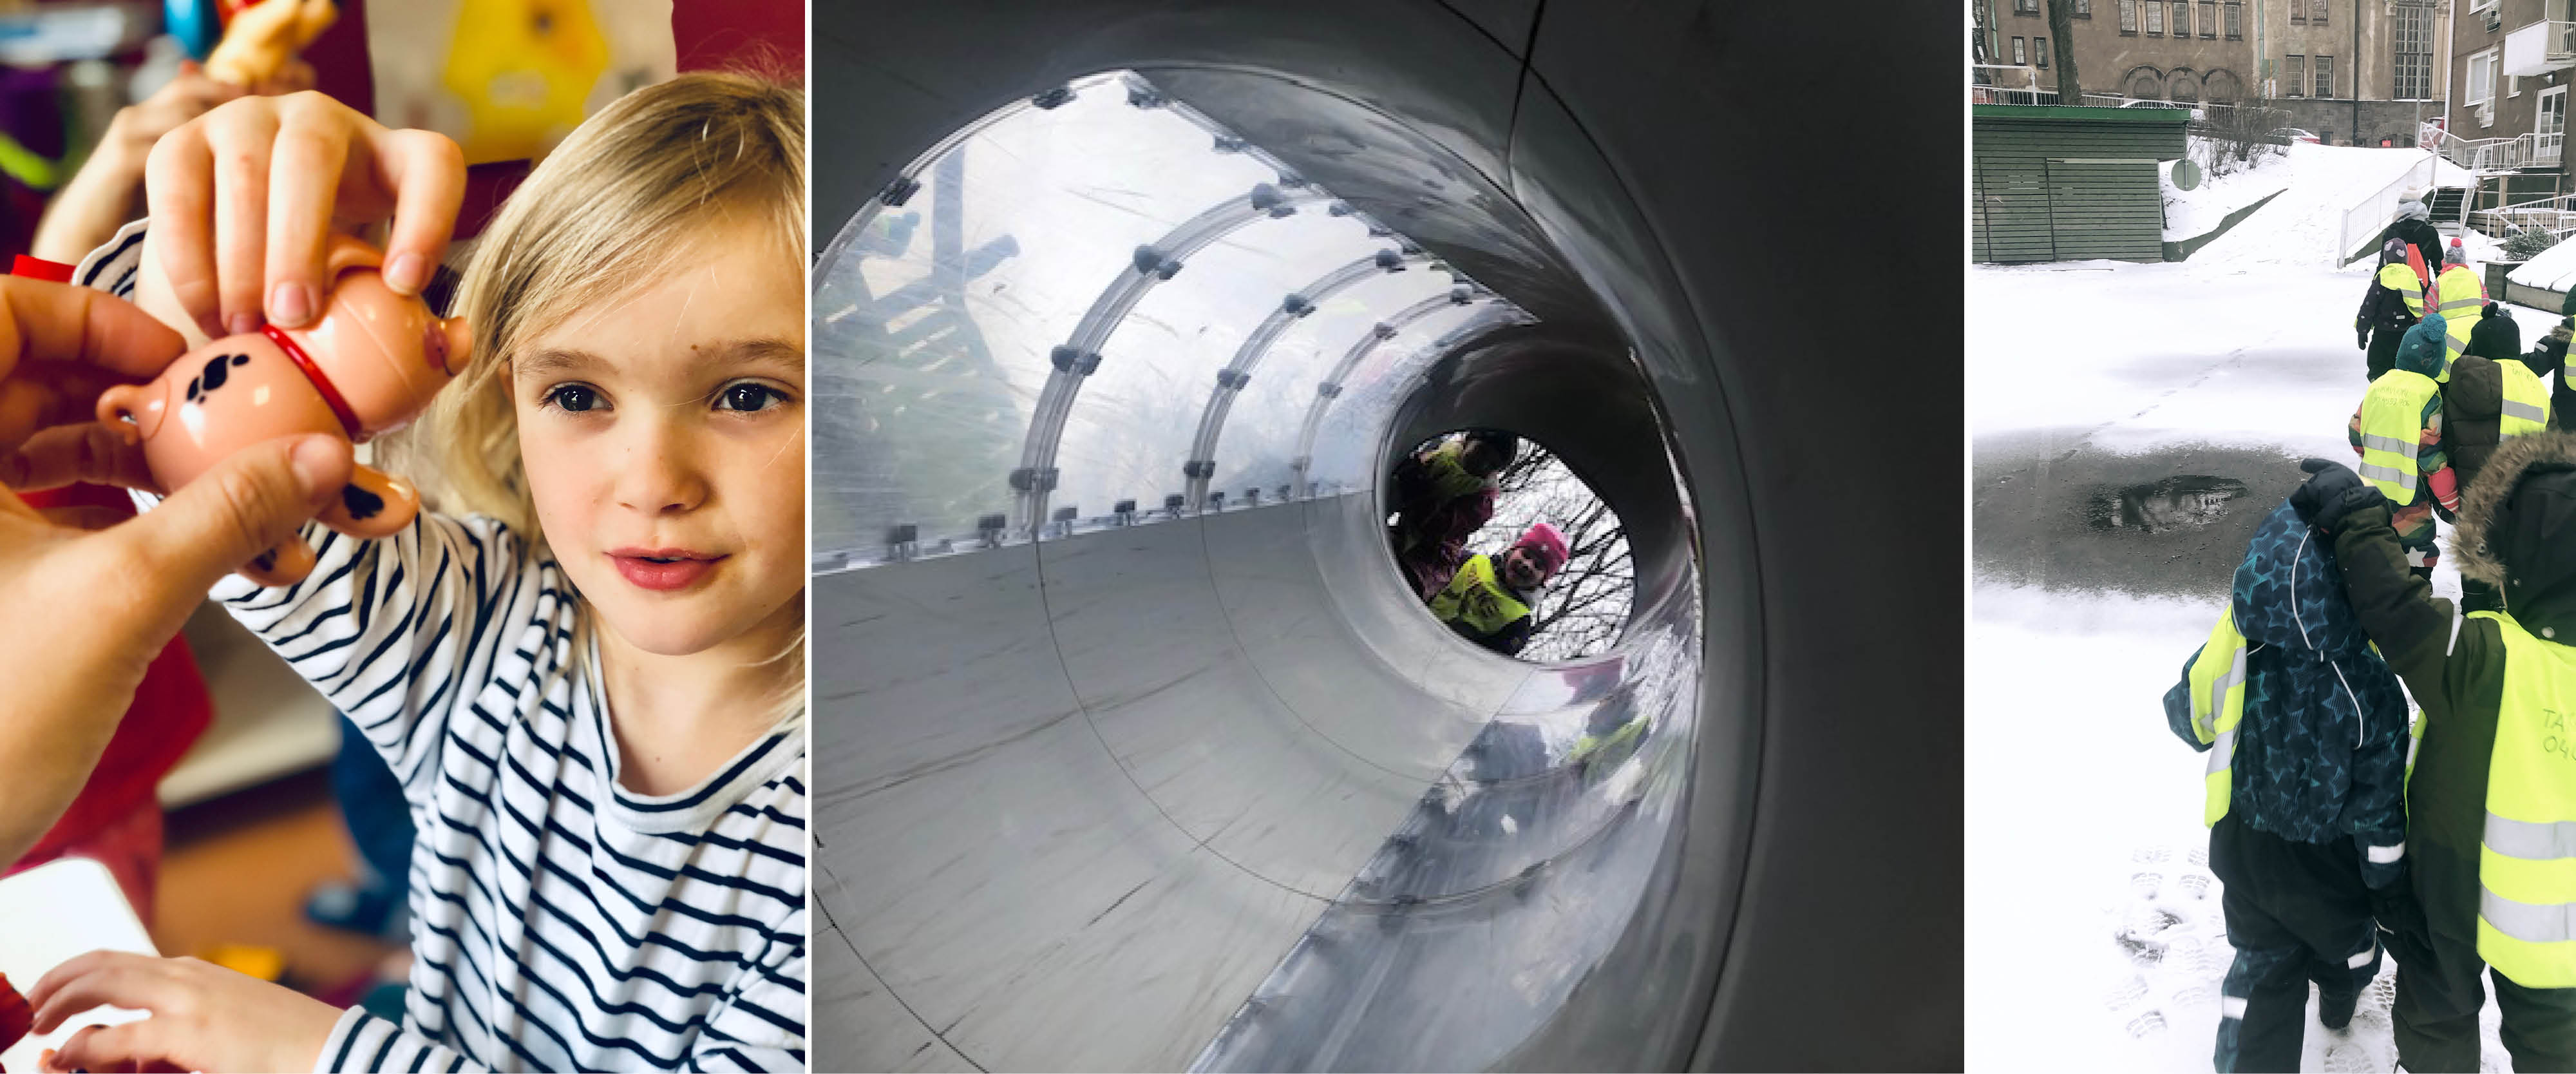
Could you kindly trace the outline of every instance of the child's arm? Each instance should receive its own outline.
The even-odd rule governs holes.
[[[2205,645],[2196,649],[2183,665],[2180,681],[2164,695],[2163,704],[2170,728],[2176,735],[2197,752],[2205,752],[2213,747],[2211,742],[2203,740],[2193,726],[2190,693],[2190,676],[2192,667]]]
[[[2440,696],[2453,619],[2451,602],[2433,596],[2429,583],[2411,572],[2391,522],[2391,513],[2383,498],[2332,519],[2319,519],[2320,528],[2328,528],[2348,596],[2365,632],[2421,704]]]

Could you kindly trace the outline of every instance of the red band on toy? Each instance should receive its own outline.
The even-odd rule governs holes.
[[[273,324],[262,325],[262,331],[295,363],[321,396],[339,420],[352,443],[361,442],[362,427],[343,397],[297,342]]]
[[[76,266],[69,264],[51,261],[20,254],[14,256],[10,272],[12,276],[37,279],[53,282],[67,283],[72,281]]]

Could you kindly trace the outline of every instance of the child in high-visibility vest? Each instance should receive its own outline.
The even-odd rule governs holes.
[[[1569,547],[1557,528],[1543,521],[1530,526],[1508,551],[1500,556],[1485,554],[1472,555],[1428,601],[1433,614],[1460,636],[1501,655],[1517,655],[1534,636],[1539,589],[1569,558]]]
[[[2362,458],[2359,472],[2396,505],[2396,528],[2412,568],[2428,579],[2438,558],[2434,513],[2437,508],[2446,514],[2458,508],[2456,477],[2443,450],[2443,403],[2438,381],[2446,370],[2447,324],[2444,316],[2434,312],[2408,331],[2398,351],[2395,369],[2375,380],[2347,427],[2351,447]]]
[[[2223,984],[2215,1060],[2217,1070],[2297,1070],[2308,982],[2317,982],[2323,1024],[2338,1030],[2350,1022],[2360,992],[2380,966],[2372,909],[2379,893],[2399,885],[2405,830],[2402,793],[2408,707],[2394,675],[2372,650],[2344,593],[2330,548],[2284,503],[2262,521],[2233,580],[2229,604],[2208,642],[2185,665],[2183,679],[2163,699],[2170,726],[2187,744],[2211,754],[2204,778],[2204,820],[2210,825],[2209,866],[2223,883],[2222,906],[2235,957]]]
[[[2419,742],[2408,758],[2406,850],[2409,878],[2378,911],[2383,937],[2398,966],[2393,1025],[2400,1063],[2410,1071],[2480,1070],[2481,1013],[2490,985],[2502,1018],[2501,1038],[2516,1070],[2576,1070],[2576,952],[2565,934],[2576,893],[2562,832],[2576,830],[2576,789],[2561,715],[2576,689],[2576,488],[2576,435],[2545,432],[2506,439],[2463,497],[2453,548],[2463,576],[2501,589],[2504,608],[2461,617],[2405,566],[2383,493],[2353,472],[2320,458],[2302,463],[2315,476],[2290,497],[2293,505],[2332,545],[2343,588],[2368,635],[2423,709]]]

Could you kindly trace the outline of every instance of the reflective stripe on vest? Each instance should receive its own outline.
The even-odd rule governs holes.
[[[1469,557],[1430,603],[1430,609],[1439,620],[1445,623],[1464,621],[1479,636],[1492,636],[1512,622],[1531,614],[1531,609],[1501,584],[1497,577],[1493,556],[1481,554]]]
[[[2550,417],[2550,393],[2541,379],[2519,360],[2506,359],[2496,362],[2502,374],[2502,397],[2500,413],[2500,437],[2507,438],[2545,431]]]
[[[2576,740],[2571,740],[2563,713],[2576,711],[2576,650],[2536,639],[2511,618],[2496,612],[2475,612],[2468,618],[2494,621],[2505,647],[2504,683],[2491,756],[2479,872],[2481,888],[2477,929],[2479,955],[2499,972],[2527,988],[2576,988]]]
[[[2407,265],[2393,263],[2381,267],[2378,276],[2379,283],[2404,297],[2406,307],[2410,313],[2420,319],[2424,313],[2424,290],[2420,280]]]
[[[2465,349],[2475,326],[2482,317],[2482,309],[2487,300],[2482,283],[2472,271],[2463,266],[2450,266],[2442,271],[2436,282],[2438,303],[2435,309],[2446,318],[2446,344],[2443,368],[2432,378],[2438,381],[2447,381],[2450,365]]]
[[[2423,414],[2425,406],[2439,390],[2433,380],[2413,371],[2394,369],[2372,382],[2362,406],[2362,460],[2357,472],[2368,483],[2382,491],[2395,509],[2408,506],[2417,498]]]
[[[2231,799],[2232,762],[2238,727],[2242,717],[2246,671],[2246,640],[2232,622],[2232,608],[2223,612],[2187,673],[2192,707],[2192,728],[2201,742],[2212,744],[2204,778],[2206,824],[2213,825],[2228,812]]]

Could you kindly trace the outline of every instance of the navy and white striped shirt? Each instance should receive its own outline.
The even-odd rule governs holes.
[[[805,735],[801,716],[784,722],[698,785],[668,796],[641,796],[618,786],[619,758],[598,681],[596,644],[575,660],[584,608],[557,563],[490,518],[423,515],[395,537],[367,542],[308,526],[320,563],[304,583],[270,590],[230,576],[211,593],[359,726],[402,782],[418,834],[408,872],[415,958],[401,1027],[354,1009],[344,1014],[317,1061],[321,1070],[541,1070],[804,1069],[807,967]],[[129,293],[140,225],[133,225],[81,265],[76,280]]]

